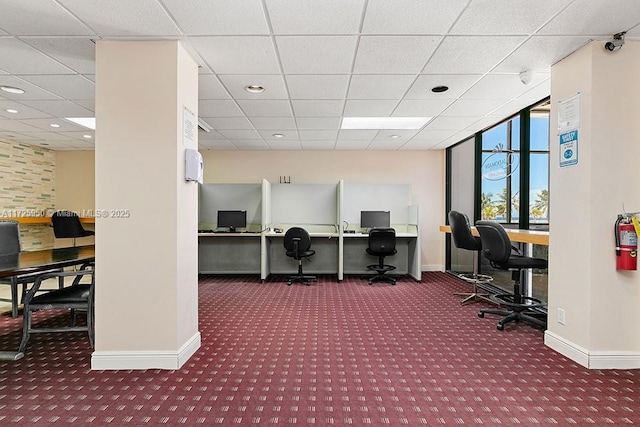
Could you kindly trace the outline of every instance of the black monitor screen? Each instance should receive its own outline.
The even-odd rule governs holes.
[[[229,228],[229,231],[235,231],[236,228],[246,227],[246,211],[240,210],[219,210],[217,213],[217,228]]]
[[[390,227],[390,211],[361,211],[360,227],[369,229],[372,228]]]

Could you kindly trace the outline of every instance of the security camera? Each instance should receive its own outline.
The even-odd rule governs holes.
[[[621,32],[623,33],[618,33],[614,35],[612,40],[605,43],[605,49],[609,51],[613,51],[618,50],[623,46],[624,42],[624,36],[627,32]]]

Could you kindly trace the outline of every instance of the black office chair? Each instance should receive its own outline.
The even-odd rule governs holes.
[[[518,250],[512,246],[510,239],[502,225],[494,221],[478,221],[475,226],[480,235],[483,254],[493,268],[511,271],[514,282],[513,294],[499,294],[492,296],[496,301],[508,308],[507,310],[481,309],[477,316],[482,317],[486,314],[494,314],[504,316],[497,324],[497,330],[503,330],[506,323],[522,321],[541,328],[546,328],[546,322],[543,313],[534,309],[543,306],[542,300],[522,295],[521,282],[521,275],[523,270],[536,268],[541,269],[546,269],[548,265],[547,259],[528,257],[513,252]]]
[[[309,281],[316,281],[317,280],[316,276],[304,275],[302,265],[302,258],[306,259],[315,254],[315,250],[311,250],[311,239],[308,232],[304,229],[300,227],[291,227],[286,232],[283,240],[286,251],[286,255],[293,258],[298,261],[298,271],[296,275],[289,276],[286,284],[290,286],[294,282],[302,282],[309,286]]]
[[[87,331],[91,348],[94,348],[94,302],[95,272],[94,263],[88,263],[82,266],[80,270],[64,272],[56,272],[39,276],[25,298],[23,320],[23,336],[18,350],[24,354],[31,334],[35,333],[74,332]],[[69,326],[62,326],[46,327],[48,322],[43,322],[35,328],[33,324],[33,313],[42,310],[66,310],[71,310],[71,320]],[[54,278],[63,278],[74,276],[73,284],[67,287],[36,295],[43,280]],[[76,314],[78,310],[86,312],[86,326],[76,326]],[[85,278],[85,283],[80,282]]]
[[[377,272],[368,281],[370,285],[374,282],[382,281],[391,283],[392,285],[396,285],[396,279],[386,274],[390,271],[395,270],[395,266],[384,264],[385,257],[397,254],[396,245],[396,236],[394,228],[374,228],[369,231],[368,246],[366,252],[370,255],[378,257],[378,264],[368,265],[367,269]]]
[[[478,286],[489,283],[494,279],[491,276],[478,274],[478,255],[482,247],[481,241],[479,237],[473,236],[469,220],[467,215],[458,211],[453,210],[448,213],[449,224],[451,228],[451,233],[455,246],[460,249],[468,250],[473,252],[473,273],[469,274],[458,274],[457,276],[473,286],[473,291],[464,293],[457,292],[453,294],[466,297],[461,300],[461,305],[480,301],[493,302],[489,297],[489,293],[479,293]]]
[[[0,222],[0,262],[5,263],[13,263],[17,264],[19,255],[21,250],[19,223],[13,220],[4,220]],[[12,309],[12,318],[18,317],[19,295],[23,298],[26,293],[27,284],[34,282],[41,272],[37,273],[30,273],[7,277],[0,279],[0,284],[10,285],[10,298],[0,298],[0,300],[10,302]],[[59,280],[59,287],[62,288],[64,284],[62,280]],[[21,284],[22,290],[19,294],[18,289]],[[50,271],[60,271],[58,269]]]
[[[91,236],[96,233],[93,231],[84,229],[77,214],[70,211],[57,211],[52,216],[52,222],[55,238],[72,238],[74,247],[76,244],[76,238]]]

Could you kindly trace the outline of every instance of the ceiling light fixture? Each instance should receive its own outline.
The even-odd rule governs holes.
[[[276,133],[272,135],[273,137],[278,138],[282,138],[286,135],[280,133]]]
[[[96,121],[95,117],[75,117],[68,118],[70,117],[65,117],[65,120],[69,121],[76,124],[92,130],[95,130],[96,126]]]
[[[87,139],[91,139],[93,137],[90,135],[86,134],[82,136],[84,137],[83,138]]]
[[[24,94],[25,92],[23,89],[15,87],[9,86],[0,86],[0,89],[6,92],[14,94]]]
[[[257,85],[248,85],[250,86],[246,86],[245,89],[247,92],[254,93],[261,93],[265,91],[265,89],[263,86]]]
[[[18,110],[12,109],[7,109],[6,111],[9,113],[13,114],[17,114],[18,112]]]
[[[390,138],[394,139],[398,139],[402,137],[401,136],[396,134],[392,135],[390,135]]]
[[[436,86],[431,89],[433,93],[439,93],[446,92],[449,88],[448,86],[444,85],[438,85],[440,86]]]
[[[60,124],[54,123],[50,124],[50,127],[57,128],[61,127],[60,126]]]
[[[433,118],[431,117],[344,117],[341,124],[341,129],[360,130],[381,130],[385,129],[390,130],[417,130],[421,128]]]

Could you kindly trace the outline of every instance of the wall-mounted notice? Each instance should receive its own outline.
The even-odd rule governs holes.
[[[571,130],[577,130],[580,126],[580,102],[581,96],[579,92],[577,94],[559,101],[558,108],[558,134],[564,133]]]
[[[183,145],[185,148],[197,150],[196,135],[198,129],[194,114],[188,109],[184,106],[183,111]]]
[[[563,167],[578,164],[578,130],[573,130],[559,135],[560,149],[560,167]]]

